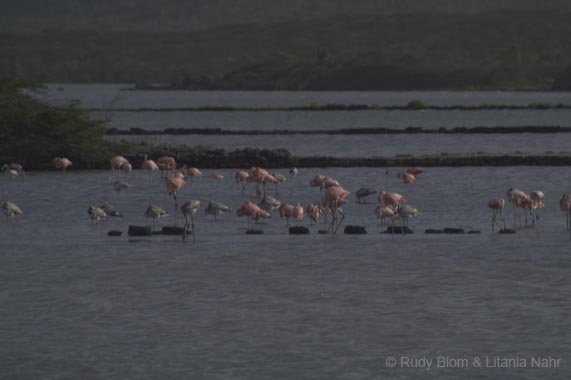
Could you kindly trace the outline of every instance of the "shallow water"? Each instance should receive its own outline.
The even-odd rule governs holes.
[[[281,189],[281,200],[306,204],[319,198],[319,191],[306,185],[316,172],[336,177],[351,193],[363,185],[402,193],[421,213],[409,223],[416,233],[405,237],[382,234],[373,213],[374,199],[361,206],[351,197],[344,209],[347,223],[367,226],[367,236],[317,235],[316,231],[326,225],[311,226],[310,236],[290,236],[275,211],[271,220],[259,226],[266,234],[257,236],[245,235],[246,220],[231,214],[212,220],[200,210],[196,216],[197,243],[182,243],[178,237],[107,238],[106,231],[149,222],[142,216],[149,201],[172,210],[173,202],[166,193],[162,181],[138,170],[128,179],[133,188],[123,193],[114,192],[109,172],[32,173],[13,181],[0,177],[0,200],[10,199],[21,207],[25,214],[12,220],[0,220],[0,275],[3,285],[0,291],[2,379],[66,378],[145,379],[170,378],[236,379],[299,378],[326,379],[414,378],[455,379],[461,376],[486,379],[568,379],[571,343],[569,259],[570,237],[557,203],[561,193],[568,190],[568,168],[519,167],[515,168],[431,168],[412,185],[404,185],[396,178],[399,168],[392,168],[388,177],[383,169],[303,169]],[[504,195],[511,185],[527,191],[543,189],[547,203],[536,228],[522,228],[514,235],[491,234],[487,199]],[[561,369],[515,368],[422,369],[386,368],[387,356],[524,357],[539,355],[562,358]],[[219,200],[236,209],[245,198],[255,199],[251,186],[243,198],[229,170],[218,170],[227,177],[222,182],[199,176],[180,192],[181,199]],[[124,211],[125,217],[91,225],[86,212],[88,205],[110,202]],[[423,235],[422,230],[447,226],[481,230],[481,235]],[[513,223],[510,207],[506,211],[508,223]]]

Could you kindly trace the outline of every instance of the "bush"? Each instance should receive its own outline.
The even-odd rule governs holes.
[[[41,90],[43,86],[34,82],[0,79],[0,160],[4,162],[18,162],[29,168],[36,168],[50,165],[52,160],[56,156],[65,156],[74,162],[74,167],[91,167],[109,159],[109,158],[127,147],[107,141],[104,137],[105,129],[103,121],[90,119],[88,112],[75,103],[57,107],[36,99],[30,94]]]
[[[424,109],[428,108],[428,104],[425,102],[421,100],[415,99],[417,100],[410,101],[407,105],[406,107],[409,109],[419,110],[420,109]]]

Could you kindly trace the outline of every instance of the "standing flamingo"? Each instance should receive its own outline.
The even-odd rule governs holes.
[[[571,230],[571,194],[565,193],[561,196],[560,203],[560,209],[565,213],[566,217],[566,229]]]
[[[364,203],[366,202],[365,198],[373,194],[376,194],[376,190],[369,188],[361,188],[359,189],[358,189],[355,195],[356,195],[357,201],[359,203]]]
[[[396,209],[397,217],[401,219],[401,224],[402,228],[401,231],[404,237],[405,232],[405,229],[409,228],[408,227],[408,221],[411,217],[416,215],[419,211],[414,207],[410,205],[401,203],[396,206]]]
[[[294,206],[293,211],[293,216],[292,214],[293,219],[298,221],[298,222],[302,220],[304,216],[304,209],[301,205],[300,202],[297,202],[296,206]]]
[[[167,156],[162,156],[164,157],[160,157],[157,161],[157,164],[161,173],[161,177],[163,176],[167,176],[169,171],[174,171],[176,168],[176,161],[173,157]]]
[[[213,173],[208,176],[208,177],[212,179],[223,180],[224,178],[225,177],[221,174],[217,173]]]
[[[157,171],[159,170],[159,166],[157,165],[155,161],[148,159],[147,154],[144,155],[144,160],[141,166],[141,169],[148,170],[152,172]]]
[[[181,210],[185,218],[185,224],[183,230],[183,240],[186,240],[188,232],[191,232],[193,237],[193,242],[197,241],[195,240],[195,230],[193,216],[198,210],[200,206],[200,200],[191,200],[185,203],[181,206]],[[189,225],[190,223],[191,229],[189,230]]]
[[[413,174],[406,172],[399,174],[399,178],[401,178],[402,182],[406,184],[416,183],[416,178]]]
[[[312,221],[316,223],[320,217],[323,211],[320,205],[315,203],[311,203],[313,204],[309,204],[306,208],[306,211],[309,217]]]
[[[107,217],[107,214],[101,208],[93,206],[89,206],[88,211],[87,211],[90,218],[91,218],[92,224],[97,224],[98,221]]]
[[[122,169],[125,165],[129,164],[130,165],[129,161],[124,157],[122,156],[114,156],[110,161],[111,168],[112,170],[112,174],[113,178],[117,178],[117,171]]]
[[[178,209],[177,194],[179,190],[183,187],[187,185],[187,182],[183,178],[176,176],[172,176],[166,179],[166,186],[168,194],[173,196],[174,200],[175,212],[174,216],[175,220],[175,226],[179,227],[178,226]]]
[[[530,213],[532,221],[532,225],[535,225],[536,220],[539,220],[538,210],[544,207],[543,198],[544,200],[544,194],[542,191],[538,190],[530,193],[529,198],[530,196],[530,201],[529,205]]]
[[[398,193],[390,192],[380,191],[378,197],[379,201],[382,206],[392,206],[394,209],[398,204],[407,202],[406,201],[406,200],[402,195]]]
[[[514,230],[516,226],[516,214],[520,221],[520,227],[521,225],[521,216],[519,212],[519,208],[527,208],[531,202],[529,196],[522,191],[516,188],[510,188],[507,193],[507,198],[511,203],[513,208],[514,214]],[[526,218],[525,223],[527,226],[527,214],[525,216]]]
[[[288,203],[282,203],[279,207],[279,214],[281,218],[286,218],[286,223],[288,227],[290,224],[290,220],[293,216],[294,212],[294,206]]]
[[[266,194],[258,205],[259,207],[268,212],[271,212],[271,210],[278,208],[281,206],[281,202],[275,198],[270,196]]]
[[[67,167],[72,166],[72,162],[68,159],[64,157],[55,157],[52,162],[55,168],[57,169],[61,169],[65,175],[66,171]]]
[[[382,226],[384,220],[387,219],[391,221],[391,227],[394,227],[394,222],[397,216],[394,206],[384,206],[380,203],[375,209],[374,211],[377,218],[381,220],[381,224]]]
[[[237,170],[239,171],[236,171],[234,176],[236,184],[240,183],[242,188],[242,194],[243,196],[246,187],[247,181],[249,177],[249,173],[248,172]]]
[[[205,209],[205,213],[208,215],[213,215],[215,220],[217,216],[222,214],[226,212],[232,212],[232,209],[228,206],[219,202],[214,201],[210,200],[209,203]]]
[[[157,224],[159,218],[168,216],[168,212],[164,209],[158,206],[153,204],[149,204],[149,205],[145,212],[144,216],[148,218],[151,218],[153,222],[153,225]]]
[[[329,188],[325,191],[324,196],[323,207],[331,211],[332,216],[332,220],[331,224],[329,228],[330,232],[335,233],[340,226],[344,219],[344,214],[340,206],[346,202],[345,199],[350,193],[344,189],[340,186],[334,186]],[[341,214],[341,219],[339,222],[337,214]]]
[[[271,174],[276,180],[278,182],[274,183],[274,195],[277,196],[279,195],[279,190],[278,185],[280,184],[287,183],[287,178],[283,175],[279,173],[275,172]]]
[[[262,217],[265,218],[269,218],[270,214],[262,209],[252,202],[248,200],[246,200],[237,211],[237,217],[245,216],[244,215],[248,217],[248,228],[250,228],[250,218],[252,217],[257,220]]]
[[[492,211],[492,221],[491,223],[492,231],[494,231],[494,226],[497,224],[501,231],[502,225],[498,222],[498,218],[503,224],[503,229],[506,229],[505,221],[502,215],[503,208],[505,207],[505,200],[502,198],[496,198],[498,199],[493,199],[488,202],[488,206]]]

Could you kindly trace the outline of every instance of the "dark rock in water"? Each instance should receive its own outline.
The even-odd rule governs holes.
[[[318,234],[328,234],[331,233],[327,230],[318,230]]]
[[[477,230],[471,230],[466,233],[470,234],[481,234],[481,231]]]
[[[433,229],[426,229],[425,232],[427,234],[442,234],[444,231],[443,230]]]
[[[366,234],[367,232],[365,227],[361,226],[351,225],[349,225],[345,227],[344,232],[346,234]]]
[[[113,230],[109,231],[107,235],[110,236],[120,236],[122,235],[122,231],[116,230]]]
[[[506,228],[507,229],[502,229],[498,232],[501,234],[515,234],[516,232],[515,230]]]
[[[162,234],[165,235],[181,235],[184,233],[184,229],[183,227],[167,226],[163,226],[162,230]]]
[[[246,231],[246,234],[264,234],[264,231],[262,230],[258,230],[250,229]]]
[[[388,226],[386,232],[386,233],[403,234],[412,234],[413,232],[414,231],[407,227],[395,226]]]
[[[465,233],[464,229],[460,228],[444,228],[443,232],[447,234],[463,234]]]
[[[310,234],[310,232],[309,228],[302,226],[294,226],[289,228],[289,233],[298,235],[301,234]]]
[[[152,235],[152,231],[150,226],[140,226],[130,225],[128,231],[128,236],[150,236]]]

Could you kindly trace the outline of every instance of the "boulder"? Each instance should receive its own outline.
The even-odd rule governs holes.
[[[150,236],[152,235],[152,231],[150,226],[140,226],[130,225],[128,229],[128,236]]]
[[[289,233],[291,234],[300,235],[310,234],[310,229],[304,226],[293,226],[289,228]]]
[[[344,230],[344,233],[347,234],[366,234],[367,232],[365,227],[363,226],[351,225],[347,225]]]

